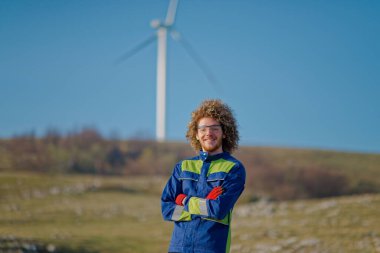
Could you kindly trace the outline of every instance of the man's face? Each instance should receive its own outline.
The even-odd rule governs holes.
[[[222,140],[224,136],[220,123],[216,120],[212,118],[204,117],[206,118],[201,118],[198,123],[198,128],[196,136],[200,143],[201,144],[202,150],[207,152],[211,155],[216,154],[223,152],[222,144]]]

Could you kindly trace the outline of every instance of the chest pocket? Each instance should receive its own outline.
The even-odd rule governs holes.
[[[228,174],[229,173],[221,172],[216,172],[218,173],[213,173],[209,175],[208,174],[207,181],[208,185],[212,188],[222,185]]]
[[[182,183],[182,187],[183,193],[184,193],[188,195],[194,195],[196,190],[197,184],[199,180],[200,175],[192,172],[186,171],[182,171],[179,177],[179,181],[180,179]]]

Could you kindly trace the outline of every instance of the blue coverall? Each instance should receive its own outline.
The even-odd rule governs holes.
[[[176,164],[172,174],[163,191],[161,199],[162,213],[164,219],[168,221],[174,221],[174,228],[169,248],[169,252],[193,253],[220,253],[229,252],[231,235],[230,234],[231,214],[235,203],[243,191],[245,182],[245,169],[241,162],[231,156],[227,151],[210,157],[208,153],[201,151],[199,156],[184,160]],[[206,199],[206,195],[216,186],[222,186],[224,192],[215,200]],[[175,200],[177,196],[182,193],[187,195],[184,206],[176,205]]]

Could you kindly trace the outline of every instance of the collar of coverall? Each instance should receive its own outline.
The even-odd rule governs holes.
[[[199,155],[202,161],[210,161],[217,160],[227,155],[228,154],[227,152],[223,152],[215,155],[209,155],[209,153],[204,151],[200,150]]]

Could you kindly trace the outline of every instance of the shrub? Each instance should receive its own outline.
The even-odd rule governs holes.
[[[310,167],[312,168],[302,169],[300,172],[298,180],[299,185],[302,189],[306,193],[308,197],[315,198],[329,197],[342,195],[346,193],[348,189],[348,179],[342,174],[338,172],[316,167]]]

